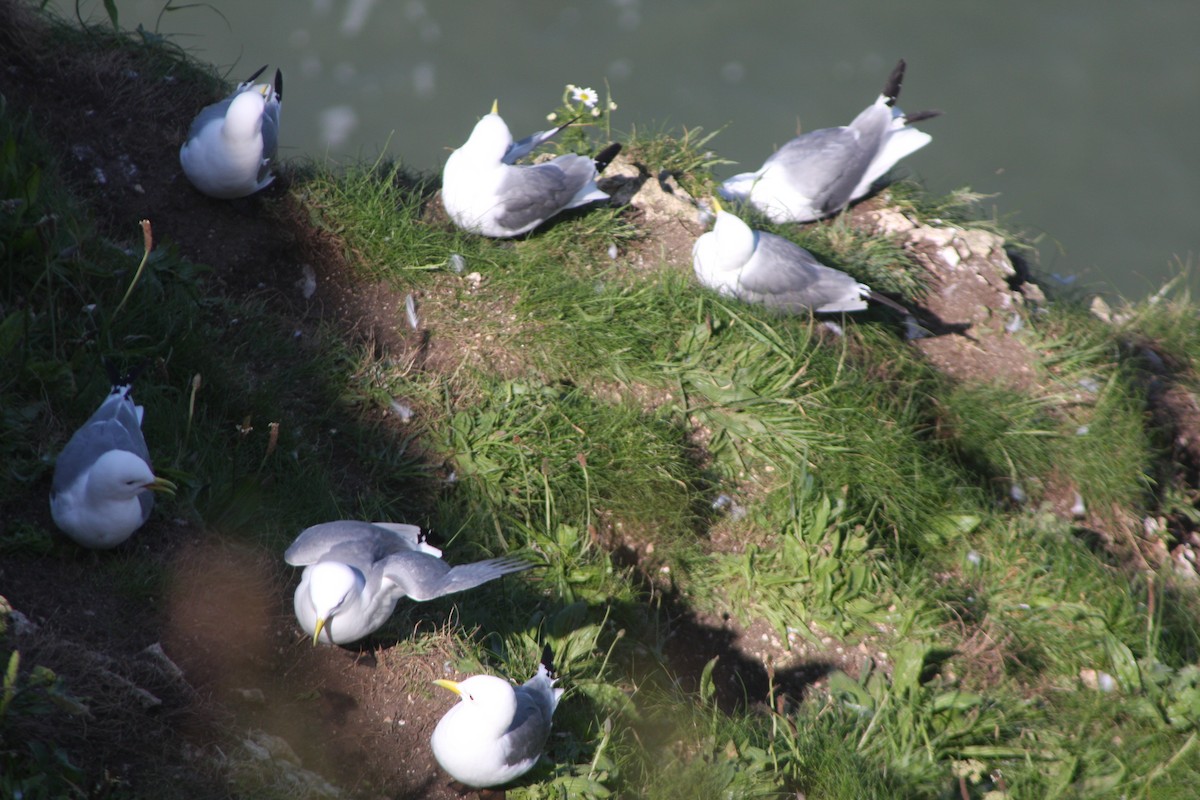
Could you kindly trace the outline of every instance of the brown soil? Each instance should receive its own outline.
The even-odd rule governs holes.
[[[314,648],[298,633],[291,610],[291,571],[263,552],[156,518],[128,546],[137,552],[84,554],[63,544],[46,558],[23,558],[0,564],[0,588],[12,605],[37,628],[15,633],[26,664],[45,663],[60,673],[71,693],[87,698],[91,716],[74,734],[55,734],[70,751],[87,753],[81,767],[98,781],[93,793],[126,783],[146,797],[156,782],[170,779],[206,797],[235,796],[227,781],[241,763],[263,757],[258,770],[277,769],[285,785],[317,779],[288,766],[298,761],[359,796],[457,798],[428,749],[429,735],[451,700],[429,691],[430,680],[448,674],[447,638],[437,633],[437,611],[423,614],[421,650]],[[286,171],[268,191],[244,201],[220,202],[193,191],[179,168],[178,149],[194,112],[219,96],[200,97],[175,79],[158,79],[134,49],[79,56],[54,45],[42,23],[15,0],[0,0],[0,89],[12,114],[25,112],[61,159],[62,171],[78,196],[88,201],[104,236],[140,246],[139,219],[150,219],[157,243],[173,243],[187,259],[213,267],[216,291],[240,297],[259,295],[303,329],[322,320],[334,322],[350,336],[398,354],[419,353],[422,339],[395,322],[403,319],[404,296],[353,278],[336,241],[309,226],[301,209],[289,195]],[[131,567],[143,558],[166,569],[168,589],[132,599],[122,596],[120,561]],[[24,515],[53,530],[42,487]],[[304,279],[304,265],[311,265],[321,288],[308,304],[296,284]],[[116,677],[96,677],[98,660]],[[424,356],[434,367],[449,367],[448,360]],[[274,734],[295,751],[279,753]],[[453,343],[443,343],[437,353],[456,353]],[[143,707],[142,691],[160,701]],[[165,657],[144,654],[157,645]],[[403,612],[392,626],[405,625]]]
[[[81,553],[64,545],[47,557],[0,564],[1,593],[38,628],[17,633],[18,645],[29,662],[51,664],[77,694],[90,698],[90,715],[63,743],[87,745],[89,774],[107,766],[111,783],[127,782],[144,795],[148,780],[172,780],[210,798],[234,795],[226,780],[242,761],[261,757],[289,781],[300,763],[359,796],[456,798],[428,749],[429,734],[449,703],[428,688],[454,664],[452,639],[441,635],[437,611],[401,612],[389,631],[422,626],[421,647],[312,648],[296,630],[291,611],[291,575],[267,554],[160,518],[124,555]],[[418,368],[452,372],[465,360],[516,373],[523,367],[518,354],[454,319],[454,293],[419,296],[423,316],[443,320],[437,338],[406,329],[403,296],[387,285],[356,278],[338,240],[309,226],[307,212],[288,191],[287,171],[262,195],[232,203],[206,198],[191,188],[179,170],[178,149],[194,111],[211,100],[176,81],[155,78],[134,49],[80,58],[49,42],[45,28],[15,0],[0,0],[0,88],[10,111],[25,112],[62,158],[62,168],[78,195],[88,200],[105,237],[140,244],[139,219],[151,220],[157,241],[172,241],[188,259],[213,267],[217,292],[261,296],[302,329],[324,321]],[[681,674],[697,676],[713,654],[723,655],[717,681],[726,706],[748,697],[767,700],[771,684],[797,695],[831,668],[848,666],[859,654],[791,650],[763,625],[744,630],[730,620],[695,618],[679,607],[669,650]],[[693,208],[674,182],[640,165],[617,162],[608,175],[644,236],[620,259],[634,269],[690,269],[691,244],[701,230]],[[992,281],[955,300],[936,292],[932,311],[946,323],[966,322],[973,337],[940,336],[920,344],[933,362],[964,380],[1028,381],[1031,357],[1003,337],[1003,321],[977,315],[1010,289]],[[121,558],[129,568],[146,558],[170,575],[165,587],[149,587],[130,599]],[[31,517],[53,528],[41,493],[29,499]],[[299,291],[308,266],[320,287],[310,301]],[[876,225],[872,205],[856,212],[859,224]],[[1200,435],[1181,433],[1181,447],[1193,448]]]

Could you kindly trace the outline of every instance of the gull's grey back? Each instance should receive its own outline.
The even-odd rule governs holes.
[[[375,563],[394,553],[418,549],[420,541],[420,529],[415,526],[395,526],[395,530],[359,520],[340,520],[314,525],[302,531],[285,552],[284,559],[291,566],[306,566],[322,561],[339,561],[367,574]]]
[[[133,453],[150,464],[149,452],[140,427],[140,417],[131,395],[129,386],[115,386],[109,396],[84,424],[72,436],[58,457],[52,483],[52,492],[56,493],[67,488],[104,453],[113,450],[123,450]]]
[[[816,211],[823,213],[835,208],[839,199],[848,198],[857,181],[853,176],[859,173],[859,161],[863,171],[869,163],[869,158],[863,159],[856,149],[857,137],[847,128],[830,128],[811,132],[791,140],[769,157],[764,165],[764,169],[782,170],[790,187],[804,197],[808,198]]]
[[[820,309],[824,311],[852,311],[865,309],[867,303],[862,300],[858,282],[850,275],[822,264],[806,250],[782,237],[762,231],[756,232],[757,244],[754,269],[742,272],[736,295],[745,301],[793,312]]]

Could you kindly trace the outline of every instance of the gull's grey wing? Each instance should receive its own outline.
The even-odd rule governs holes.
[[[148,452],[139,430],[136,440],[125,426],[115,418],[87,423],[75,432],[57,458],[52,485],[52,493],[56,494],[68,488],[105,453],[111,450],[125,450],[139,456],[149,464]]]
[[[595,177],[595,166],[593,160],[585,156],[567,155],[539,165],[511,167],[499,188],[503,210],[497,217],[497,222],[510,230],[519,230],[545,220],[567,207],[577,193]]]
[[[141,419],[127,384],[114,386],[108,397],[68,441],[56,460],[52,489],[54,494],[67,488],[102,455],[110,450],[124,450],[135,454],[150,464],[150,456],[141,428]]]
[[[351,520],[341,520],[314,525],[301,532],[284,553],[285,562],[293,566],[305,566],[328,560],[337,561],[356,568],[365,574],[371,570],[373,564],[392,554],[413,547],[400,534],[365,521]]]
[[[276,69],[273,91],[268,97],[264,112],[262,131],[264,145],[263,158],[267,161],[273,161],[276,157],[278,146],[278,134],[282,95],[282,77],[281,70]],[[259,180],[265,177],[265,163],[264,169],[260,171]]]
[[[742,270],[736,295],[743,300],[793,312],[808,310],[841,311],[862,310],[866,305],[859,283],[848,274],[821,264],[811,253],[786,239],[766,232],[756,232],[757,248],[749,268]]]
[[[390,555],[379,564],[383,576],[391,580],[409,597],[418,601],[424,601],[473,588],[501,576],[531,568],[533,564],[520,558],[503,557],[452,567],[437,557],[421,552],[407,551]]]
[[[505,761],[511,765],[532,758],[537,758],[542,751],[551,728],[551,710],[529,690],[519,686],[514,688],[517,706],[512,723],[501,740],[505,750]]]
[[[141,414],[130,393],[132,389],[127,385],[114,386],[109,396],[84,425],[91,425],[103,422],[110,422],[118,424],[128,437],[128,446],[118,448],[129,450],[150,464],[150,455],[141,428]]]
[[[851,126],[816,130],[792,139],[770,156],[764,164],[764,171],[768,168],[782,171],[790,187],[812,201],[814,207],[826,213],[838,210],[849,201],[851,193],[870,164],[879,145],[879,141],[865,141],[861,132]]]

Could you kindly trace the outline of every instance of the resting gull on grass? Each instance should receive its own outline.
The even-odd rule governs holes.
[[[880,302],[908,317],[909,313],[903,306],[875,292],[846,273],[821,264],[809,251],[782,237],[753,229],[714,200],[716,219],[713,229],[699,237],[693,248],[694,270],[700,282],[726,296],[793,313],[807,311],[836,313],[860,311],[867,308],[868,300]]]
[[[476,124],[468,140],[450,155],[443,170],[442,202],[447,213],[458,226],[468,231],[494,238],[510,238],[526,233],[560,212],[596,201],[608,199],[609,195],[598,189],[595,182],[598,175],[619,152],[620,144],[612,144],[595,157],[567,154],[539,164],[518,166],[514,162],[550,138],[565,126],[534,134],[515,143],[507,125],[500,116],[495,102],[491,111]]]
[[[231,95],[202,109],[192,123],[186,140],[180,150],[180,163],[189,181],[202,193],[218,199],[234,199],[248,196],[270,185],[274,178],[269,168],[276,156],[282,92],[282,74],[277,68],[273,84],[253,84],[266,68],[265,65],[237,87]]]
[[[313,643],[346,644],[365,637],[385,624],[402,597],[425,601],[479,586],[498,577],[530,568],[534,564],[516,557],[495,558],[454,567],[441,560],[441,550],[428,544],[419,527],[405,524],[343,520],[314,525],[301,533],[283,555],[289,565],[306,567],[294,596],[295,615],[302,628],[313,637]]]
[[[431,747],[435,757],[444,770],[460,783],[476,788],[500,786],[528,772],[539,759],[551,728],[551,719],[564,690],[556,688],[550,652],[548,647],[536,674],[522,685],[514,687],[506,680],[492,675],[475,675],[460,681],[438,680],[433,683],[457,694],[460,700],[440,720],[431,738]]]
[[[144,409],[134,403],[131,392],[132,377],[112,375],[113,386],[108,396],[94,413],[72,436],[56,460],[50,497],[51,511],[55,524],[81,546],[96,549],[108,549],[121,544],[145,523],[154,505],[153,492],[175,493],[174,483],[154,475],[150,465],[150,456],[141,428]]]
[[[931,135],[911,127],[911,123],[939,115],[941,111],[925,111],[907,116],[895,106],[905,71],[905,62],[900,60],[890,76],[882,94],[847,126],[815,130],[793,138],[768,158],[759,170],[735,175],[719,186],[720,195],[727,200],[749,203],[775,223],[812,221],[839,212],[851,202],[867,194],[873,184],[901,159],[929,143]]]

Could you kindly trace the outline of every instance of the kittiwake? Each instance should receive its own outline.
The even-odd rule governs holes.
[[[566,126],[534,134],[515,143],[507,125],[500,116],[495,102],[491,112],[478,121],[467,141],[449,156],[443,171],[442,202],[447,213],[458,226],[468,231],[494,238],[510,238],[526,233],[562,211],[610,197],[595,185],[598,175],[619,152],[620,144],[609,145],[595,158],[570,153],[539,164],[518,166],[514,162]]]
[[[813,221],[840,211],[853,201],[867,194],[873,184],[901,159],[929,143],[932,136],[909,126],[913,122],[939,115],[941,111],[926,111],[906,116],[895,104],[905,71],[905,61],[901,59],[891,74],[882,94],[847,126],[815,130],[793,138],[768,158],[759,170],[735,175],[720,185],[719,192],[727,200],[748,203],[776,223]]]
[[[202,109],[192,123],[186,140],[180,150],[180,162],[186,176],[199,191],[214,198],[227,199],[246,197],[270,185],[275,177],[269,170],[277,154],[282,90],[282,74],[277,68],[273,84],[254,82],[265,69],[265,65],[237,87],[231,95]]]
[[[535,676],[516,688],[503,678],[489,675],[475,675],[461,681],[437,680],[433,683],[457,694],[460,700],[441,718],[432,735],[431,747],[435,757],[444,770],[460,783],[477,788],[500,786],[531,770],[540,757],[551,728],[551,719],[564,690],[556,687],[548,647]]]
[[[781,236],[753,229],[714,200],[716,219],[713,229],[700,236],[693,247],[693,266],[699,282],[723,295],[789,312],[851,312],[865,310],[868,300],[878,301],[907,316],[909,312],[900,305],[874,291],[848,274],[822,264],[807,250]]]
[[[144,408],[133,403],[131,377],[113,376],[113,386],[108,396],[93,414],[72,436],[56,459],[50,496],[51,517],[61,530],[82,546],[95,549],[108,549],[121,544],[145,523],[154,505],[153,492],[175,493],[175,484],[152,473],[148,448],[141,429]]]
[[[288,565],[305,567],[294,595],[294,610],[300,626],[312,637],[314,643],[346,644],[365,637],[385,624],[402,597],[425,601],[475,587],[499,577],[530,568],[534,564],[518,557],[495,558],[453,567],[441,559],[441,550],[428,544],[419,527],[405,524],[343,520],[319,524],[302,531],[283,555]]]

